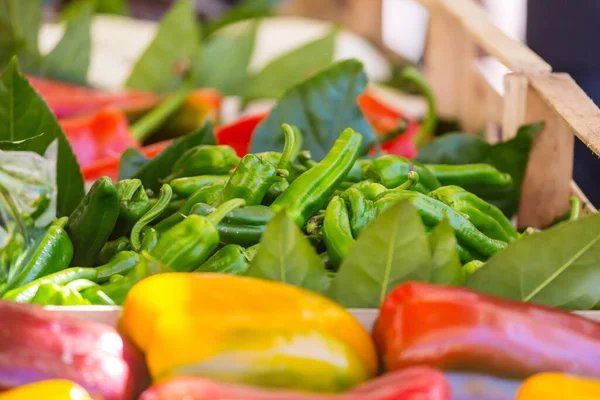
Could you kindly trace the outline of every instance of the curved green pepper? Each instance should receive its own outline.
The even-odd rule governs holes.
[[[217,182],[221,182],[223,183],[227,182],[231,175],[229,174],[225,174],[223,175],[205,175],[180,178],[175,179],[170,182],[173,192],[179,196],[187,198],[200,189]]]
[[[419,179],[419,183],[415,186],[415,190],[425,194],[440,187],[441,185],[437,178],[431,172],[426,166],[416,161],[412,160],[396,155],[385,155],[372,160],[370,164],[364,172],[365,178],[381,184],[390,189],[396,188],[408,180],[408,175],[410,171],[414,171],[418,173]]]
[[[250,267],[250,260],[244,248],[238,245],[228,244],[220,249],[198,268],[193,272],[208,272],[223,273],[235,275],[244,275]]]
[[[102,265],[107,263],[117,254],[123,251],[131,249],[129,237],[121,237],[119,238],[108,242],[104,245],[99,254],[97,258],[98,264]]]
[[[228,173],[231,169],[239,163],[240,159],[237,155],[234,149],[226,145],[199,145],[188,150],[183,154],[179,158],[174,164],[170,175],[163,180],[167,182],[177,178],[204,175],[216,175]]]
[[[351,230],[351,235],[355,238],[357,238],[367,225],[371,223],[376,216],[377,209],[373,200],[369,199],[358,189],[351,187],[342,193],[340,197],[345,201],[347,208],[346,212],[349,216],[349,223]]]
[[[159,236],[157,230],[153,228],[147,227],[142,232],[141,251],[145,251],[150,252],[156,245],[158,241]]]
[[[354,243],[354,239],[352,235],[348,213],[344,200],[339,197],[334,197],[327,207],[323,223],[323,231],[325,243],[330,260],[336,265],[340,265]]]
[[[116,185],[120,207],[117,221],[110,238],[117,238],[123,236],[128,235],[134,225],[151,207],[149,198],[142,184],[141,180],[137,179],[127,179],[118,182]]]
[[[123,275],[129,272],[136,266],[139,261],[140,257],[138,253],[131,251],[123,251],[115,255],[107,264],[96,267],[97,275],[97,282],[102,283],[108,281],[112,275],[119,274]]]
[[[137,221],[131,230],[130,241],[132,249],[136,251],[140,251],[142,245],[140,237],[144,227],[156,219],[161,214],[171,201],[172,195],[172,190],[169,184],[163,184],[160,190],[160,194],[158,202],[145,214]]]
[[[283,151],[276,166],[278,173],[273,183],[269,188],[262,202],[264,205],[269,205],[286,190],[289,186],[288,178],[292,160],[296,158],[302,144],[302,136],[299,129],[297,127],[293,127],[287,124],[283,124],[282,129],[285,139],[285,143]]]
[[[491,165],[487,164],[444,165],[436,165],[428,164],[426,166],[439,181],[443,186],[452,185],[456,185],[464,187],[482,186],[483,187],[506,187],[512,185],[512,178],[510,174],[501,172]]]
[[[465,280],[485,265],[483,261],[477,260],[472,260],[462,266],[462,270],[463,276]]]
[[[82,297],[87,300],[93,305],[108,305],[113,306],[118,305],[100,288],[94,290],[86,290],[81,293]]]
[[[362,135],[349,128],[342,132],[332,148],[322,161],[292,182],[287,190],[282,194],[271,204],[271,208],[277,213],[285,209],[289,217],[301,228],[305,225],[309,218],[324,206],[337,187],[345,178],[357,159],[362,145]]]
[[[247,205],[257,205],[261,203],[269,188],[274,183],[277,173],[276,169],[270,162],[264,161],[254,155],[250,154],[243,157],[235,171],[227,182],[220,195],[214,204],[218,206],[232,199],[243,199]]]
[[[39,286],[39,288],[33,297],[29,302],[33,304],[44,305],[61,305],[62,299],[61,286],[53,282],[49,282]]]

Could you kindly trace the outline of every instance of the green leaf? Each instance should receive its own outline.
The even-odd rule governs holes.
[[[119,169],[118,180],[130,179],[132,177],[141,170],[142,167],[150,161],[150,159],[146,158],[142,152],[136,148],[132,147],[125,150],[121,156],[119,164]]]
[[[94,3],[90,0],[77,3],[79,7],[76,14],[72,15],[67,24],[66,30],[62,38],[52,51],[43,58],[40,66],[39,74],[48,78],[79,84],[85,84],[91,57],[91,26],[94,10]]]
[[[27,70],[37,65],[39,58],[38,40],[43,8],[41,0],[3,0],[0,4],[0,69],[5,69],[11,59],[14,55],[18,55],[20,61],[23,68]]]
[[[401,283],[408,281],[429,281],[431,258],[428,240],[423,223],[414,207],[405,201],[391,207],[376,218],[361,234],[342,263],[339,270],[330,287],[329,296],[346,307],[367,308],[378,308],[388,292]]]
[[[161,92],[168,92],[178,87],[184,78],[182,70],[191,63],[192,57],[196,56],[200,46],[200,34],[196,23],[194,7],[191,0],[180,0],[170,8],[163,18],[160,24],[156,35],[134,66],[125,84],[128,88]]]
[[[147,162],[143,163],[139,158],[139,154],[132,151],[125,152],[121,159],[119,170],[119,179],[137,178],[141,180],[145,188],[156,191],[160,188],[161,184],[160,180],[168,176],[173,165],[184,152],[193,147],[204,144],[216,144],[211,121],[207,121],[203,127],[183,137],[177,139],[155,157]],[[140,165],[139,169],[132,168],[134,164]]]
[[[347,128],[351,128],[363,135],[363,153],[367,153],[374,141],[375,135],[371,126],[365,118],[357,104],[356,99],[365,89],[367,81],[362,64],[356,60],[347,60],[334,64],[328,68],[287,90],[273,109],[266,120],[259,125],[253,135],[250,151],[254,153],[266,151],[282,150],[285,140],[280,128],[283,123],[298,126],[304,136],[303,149],[311,151],[312,158],[319,162],[331,148],[341,132]]]
[[[215,88],[226,95],[239,95],[242,87],[246,82],[248,75],[248,68],[255,44],[258,22],[253,22],[248,28],[239,33],[234,34],[230,32],[214,35],[206,45],[202,53],[195,62],[199,64],[200,70],[194,73],[194,86],[199,87],[210,87]]]
[[[326,290],[329,280],[327,273],[320,259],[307,238],[283,210],[269,222],[261,239],[259,249],[246,275],[250,276],[287,283],[322,293]]]
[[[244,97],[247,99],[270,98],[279,98],[285,90],[306,78],[310,72],[324,68],[332,63],[334,53],[337,34],[337,30],[333,29],[323,37],[299,47],[273,60],[255,75],[250,78],[244,90]]]
[[[457,241],[453,230],[448,220],[445,219],[433,229],[429,236],[429,242],[432,256],[430,283],[449,285],[458,285],[462,283],[463,279],[461,268],[461,263],[457,247]]]
[[[600,269],[597,264],[600,257],[600,214],[593,214],[577,220],[563,223],[545,231],[521,238],[487,261],[484,266],[467,279],[465,285],[473,290],[508,299],[523,301],[528,301],[553,307],[558,307],[573,310],[586,310],[592,308],[600,299]]]
[[[78,205],[84,194],[84,184],[79,165],[70,145],[57,121],[45,102],[34,90],[26,79],[19,71],[17,62],[15,57],[0,77],[0,142],[12,142],[26,140],[20,145],[21,150],[32,151],[42,155],[54,140],[58,138],[57,185],[58,189],[57,208],[58,216],[68,216],[74,208]],[[4,148],[1,144],[0,148]]]
[[[94,9],[94,13],[99,14],[109,14],[124,15],[128,13],[127,0],[85,0],[81,1],[75,1],[66,5],[61,11],[60,18],[63,21],[68,21],[70,20],[80,13],[81,8],[86,6],[86,2],[91,2]]]
[[[217,19],[213,19],[204,25],[203,34],[205,38],[207,38],[220,29],[230,24],[249,19],[253,19],[272,16],[274,5],[272,0],[243,0],[237,4]]]
[[[462,133],[448,133],[423,145],[415,159],[420,162],[427,164],[444,164],[455,165],[477,163],[484,162],[492,146],[482,138],[474,134]]]

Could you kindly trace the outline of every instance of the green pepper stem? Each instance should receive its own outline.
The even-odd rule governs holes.
[[[420,125],[419,129],[415,137],[415,145],[418,149],[423,145],[428,136],[435,131],[437,124],[437,109],[435,99],[431,88],[424,77],[419,71],[419,70],[413,67],[405,67],[401,73],[401,77],[415,84],[419,89],[427,101],[428,109],[425,119]]]
[[[140,251],[142,243],[140,238],[142,230],[146,225],[150,223],[162,213],[170,203],[173,193],[172,188],[167,183],[161,186],[159,198],[155,205],[135,223],[131,231],[130,238],[130,244],[133,250],[137,252]]]
[[[291,161],[295,156],[297,152],[298,147],[296,143],[297,135],[294,128],[288,124],[283,124],[282,129],[285,139],[284,149],[283,150],[279,161],[276,167],[278,169],[288,169]]]
[[[581,205],[580,200],[577,196],[571,196],[569,200],[571,208],[570,212],[569,221],[573,221],[578,219],[580,214]]]
[[[419,176],[417,172],[415,171],[409,171],[407,176],[408,180],[400,185],[396,188],[393,190],[409,190],[411,189],[418,184],[419,180]]]
[[[185,81],[184,84],[176,91],[169,96],[155,108],[143,116],[134,124],[130,128],[131,135],[137,140],[141,142],[147,139],[171,116],[180,108],[188,94],[191,92],[191,85]]]
[[[240,207],[243,207],[246,203],[245,199],[235,198],[225,202],[214,210],[211,214],[206,217],[210,222],[216,226],[220,223],[223,218],[232,211]]]

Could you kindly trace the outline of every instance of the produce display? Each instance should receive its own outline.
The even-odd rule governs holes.
[[[597,260],[600,255],[600,216],[582,214],[579,198],[571,197],[570,209],[545,230],[517,228],[514,222],[532,144],[545,123],[541,121],[521,126],[512,140],[490,145],[478,134],[461,132],[438,121],[436,103],[429,85],[416,67],[404,66],[397,75],[404,88],[424,97],[427,110],[423,118],[415,118],[386,104],[368,84],[363,64],[354,58],[332,62],[337,29],[271,61],[259,71],[247,72],[260,20],[271,11],[268,2],[244,2],[223,18],[201,26],[194,20],[191,1],[180,0],[171,7],[125,82],[126,90],[106,91],[85,86],[89,58],[89,29],[96,2],[78,2],[65,11],[66,32],[54,50],[43,57],[38,50],[37,36],[19,38],[21,23],[39,27],[39,16],[13,1],[9,7],[20,19],[6,26],[9,46],[0,50],[0,207],[0,400],[42,399],[169,400],[463,400],[594,399],[600,397],[600,324],[569,312],[600,309]],[[225,125],[220,120],[221,104],[230,95],[244,100],[278,99],[270,111],[253,113]],[[117,326],[66,316],[63,310],[119,311]],[[368,329],[354,316],[365,310],[378,311],[374,327]],[[251,18],[237,31],[227,33],[227,24]],[[62,62],[73,48],[81,55],[67,66]],[[164,43],[178,43],[166,53]]]

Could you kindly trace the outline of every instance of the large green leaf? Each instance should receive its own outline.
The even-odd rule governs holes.
[[[188,66],[199,50],[200,44],[200,33],[195,18],[195,11],[191,0],[178,0],[165,15],[160,24],[156,35],[134,66],[125,84],[128,88],[161,92],[168,92],[179,86],[184,78],[183,70]]]
[[[328,280],[327,273],[319,257],[306,237],[283,210],[270,221],[261,239],[259,249],[246,275],[250,276],[282,282],[298,286],[321,293],[327,288]]]
[[[217,89],[226,95],[239,95],[242,88],[248,78],[248,68],[255,44],[258,22],[255,21],[242,31],[237,33],[225,32],[215,35],[209,40],[200,56],[195,61],[198,65],[193,68],[201,68],[194,75],[194,86],[201,87],[211,87]]]
[[[378,308],[388,292],[401,283],[412,280],[417,281],[428,281],[430,276],[431,254],[424,226],[416,210],[407,202],[401,202],[382,213],[362,232],[342,263],[339,270],[330,287],[329,296],[346,307],[367,308]]]
[[[429,236],[429,242],[432,256],[431,269],[431,283],[450,285],[457,285],[463,282],[463,278],[459,254],[457,248],[457,241],[452,227],[447,219],[445,219],[433,229]]]
[[[332,63],[334,53],[337,34],[337,30],[332,30],[323,37],[299,47],[273,60],[255,75],[250,77],[248,82],[244,89],[244,97],[247,99],[270,98],[278,98],[283,94],[285,90],[306,78],[310,72],[322,69]]]
[[[18,149],[32,151],[42,155],[54,140],[58,139],[57,185],[58,189],[57,204],[57,216],[67,216],[76,207],[84,194],[83,178],[75,156],[69,143],[54,116],[44,101],[35,91],[20,71],[15,57],[0,77],[0,142],[7,142],[23,141]],[[0,148],[6,148],[0,143]]]
[[[208,37],[220,29],[233,23],[245,20],[271,16],[273,13],[274,6],[277,1],[269,0],[242,0],[225,13],[218,18],[208,21],[203,28],[203,33],[204,37]]]
[[[66,30],[61,40],[50,53],[43,58],[39,72],[42,76],[62,81],[66,81],[78,84],[85,84],[91,57],[91,26],[94,10],[94,3],[90,0],[81,2],[76,14],[72,15],[67,24]]]
[[[592,308],[600,299],[600,269],[597,264],[600,259],[600,214],[594,214],[575,221],[563,223],[545,231],[521,238],[488,260],[484,266],[467,279],[465,285],[470,288],[488,294],[514,300],[529,301],[549,306],[577,310],[586,310]]]
[[[119,172],[119,179],[137,178],[141,180],[145,188],[157,191],[161,185],[161,180],[169,175],[173,165],[184,152],[193,147],[204,144],[216,144],[215,137],[213,131],[212,125],[209,120],[202,128],[183,137],[178,138],[154,158],[144,161],[140,152],[136,150],[126,150],[122,156],[120,161]]]
[[[367,81],[362,64],[356,60],[346,60],[335,64],[289,89],[285,93],[270,113],[267,119],[259,125],[253,135],[251,146],[251,152],[258,152],[279,150],[283,148],[285,140],[280,128],[285,123],[298,126],[304,137],[303,148],[310,151],[313,159],[320,161],[332,147],[340,132],[347,128],[351,128],[363,135],[363,153],[366,153],[373,143],[375,136],[371,126],[365,118],[357,104],[356,99],[365,89]]]
[[[18,55],[23,68],[27,71],[31,68],[36,66],[39,61],[38,37],[42,18],[42,13],[43,9],[41,0],[4,0],[0,2],[0,69],[4,69],[14,55]]]

